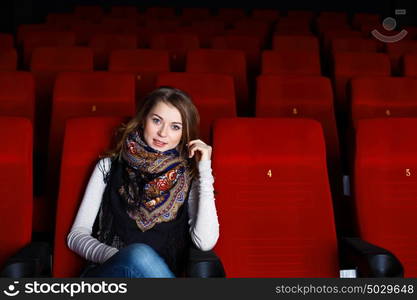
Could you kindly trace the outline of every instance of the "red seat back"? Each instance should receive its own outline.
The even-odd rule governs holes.
[[[417,117],[417,80],[413,78],[385,77],[381,78],[371,77],[360,77],[352,80],[352,120],[355,125],[360,119],[380,118],[413,117]]]
[[[17,70],[17,61],[18,59],[16,50],[12,48],[8,49],[0,49],[0,71],[13,71]]]
[[[149,93],[156,88],[156,78],[158,74],[171,71],[170,70],[169,52],[165,50],[141,49],[137,49],[133,50],[115,50],[110,54],[109,71],[124,72],[129,72],[135,74],[136,78],[136,97],[138,100],[143,98]]]
[[[62,31],[63,32],[55,31],[36,31],[38,32],[33,32],[25,36],[23,43],[24,51],[24,62],[26,66],[29,66],[30,64],[32,54],[35,48],[42,47],[70,46],[74,46],[76,43],[76,36],[74,32]]]
[[[104,116],[126,116],[133,115],[135,111],[134,76],[130,74],[106,72],[63,72],[58,75],[54,91],[50,131],[49,137],[47,179],[48,185],[48,195],[44,204],[48,206],[38,211],[44,211],[46,216],[41,222],[49,222],[53,214],[50,209],[55,206],[56,187],[58,183],[60,160],[62,150],[63,138],[65,124],[68,119],[77,117]]]
[[[322,126],[325,138],[328,161],[328,165],[333,178],[341,181],[340,166],[340,159],[339,142],[333,105],[333,93],[330,81],[328,78],[317,76],[283,76],[263,75],[257,78],[256,117],[281,117],[310,118],[319,121]]]
[[[0,33],[0,49],[9,49],[14,48],[14,40],[13,35],[9,34],[6,34]]]
[[[151,39],[150,46],[151,49],[160,50],[168,50],[170,54],[171,66],[172,71],[185,71],[185,64],[186,56],[188,51],[195,50],[199,48],[199,43],[198,36],[194,34],[170,33],[168,34],[158,34],[154,35]]]
[[[95,118],[76,118],[68,121],[66,125],[62,159],[59,194],[58,198],[55,231],[53,262],[53,277],[78,277],[86,261],[72,251],[67,246],[66,239],[76,215],[89,179],[94,168],[100,156],[109,148],[116,129],[124,118]]]
[[[221,50],[211,49],[209,50],[196,50],[188,52],[187,60],[186,71],[194,73],[213,73],[224,74],[233,76],[237,100],[237,114],[244,115],[248,113],[250,106],[248,95],[247,74],[245,56],[243,51],[235,50]]]
[[[260,58],[262,43],[262,38],[258,36],[247,35],[245,34],[239,34],[235,35],[225,34],[227,35],[219,36],[213,38],[212,43],[212,48],[217,49],[228,50],[226,49],[235,50],[239,50],[244,51],[246,58],[247,66],[249,72],[253,73],[257,73],[259,69],[260,62]]]
[[[319,53],[319,43],[317,38],[313,36],[305,36],[299,35],[301,36],[279,35],[273,35],[273,50],[282,51],[280,52],[286,51],[290,52],[291,51],[308,51],[315,52]]]
[[[333,277],[338,275],[338,256],[332,204],[327,174],[325,147],[321,126],[317,121],[304,119],[266,118],[236,118],[234,119],[222,119],[215,123],[213,147],[213,168],[215,179],[216,205],[222,232],[214,251],[220,256],[228,277]]]
[[[16,72],[0,72],[0,116],[9,116],[24,117],[31,120],[33,123],[34,119],[35,99],[35,91],[34,80],[32,74],[27,72]]]
[[[136,49],[138,44],[136,35],[106,34],[97,34],[93,35],[89,43],[89,47],[93,49],[94,55],[94,66],[96,70],[104,70],[108,68],[109,58],[111,52],[115,50],[126,49]]]
[[[25,118],[5,117],[0,117],[0,139],[1,143],[0,152],[0,191],[1,195],[0,208],[1,213],[0,222],[0,267],[4,264],[9,257],[31,241],[32,227],[33,194],[32,165],[32,128],[30,120]]]
[[[404,268],[405,277],[417,277],[417,259],[415,254],[417,250],[417,220],[416,216],[417,212],[416,200],[417,194],[417,178],[416,174],[417,166],[417,146],[415,135],[417,128],[417,118],[385,118],[383,119],[358,120],[356,138],[356,150],[354,180],[354,196],[359,233],[361,238],[381,247],[388,249],[400,260]]]
[[[265,50],[262,54],[262,69],[261,73],[265,75],[301,75],[306,76],[317,75],[317,76],[321,75],[320,57],[318,52],[312,51],[285,51]]]
[[[417,54],[408,54],[404,56],[403,70],[403,74],[404,76],[408,76],[417,77]]]
[[[349,52],[340,52],[334,54],[333,76],[335,93],[336,106],[336,110],[342,113],[347,113],[348,109],[348,84],[352,78],[360,76],[390,76],[391,72],[390,64],[388,56],[382,53]]]

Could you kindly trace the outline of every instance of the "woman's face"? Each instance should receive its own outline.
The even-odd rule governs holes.
[[[163,152],[175,148],[181,140],[183,127],[181,115],[178,109],[171,105],[161,101],[153,107],[146,118],[144,125],[144,139],[147,144],[154,149]]]

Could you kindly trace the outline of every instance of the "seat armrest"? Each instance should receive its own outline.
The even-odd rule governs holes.
[[[32,242],[21,249],[14,255],[7,260],[1,271],[1,277],[15,278],[30,277],[51,277],[51,248],[49,244],[44,242]]]
[[[189,256],[187,264],[186,272],[186,276],[189,277],[207,278],[214,277],[225,277],[225,272],[222,264],[218,256],[212,251],[203,251],[198,249],[192,246],[189,250]]]
[[[400,261],[396,258],[394,254],[383,248],[377,246],[355,237],[351,237],[349,238],[342,238],[340,241],[340,251],[341,255],[340,260],[342,264],[342,269],[356,269],[358,277],[403,277],[404,275],[403,267]]]

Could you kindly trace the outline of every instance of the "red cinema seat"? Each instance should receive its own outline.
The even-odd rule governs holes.
[[[247,73],[245,55],[243,51],[235,50],[230,50],[203,49],[199,50],[189,51],[187,58],[186,71],[193,73],[213,73],[229,75],[233,76],[237,102],[237,111],[238,115],[245,115],[249,114],[251,107],[248,94]]]
[[[320,57],[318,52],[312,51],[285,51],[265,50],[262,54],[262,69],[261,74],[268,75],[321,75]]]
[[[319,46],[319,42],[317,38],[313,36],[301,36],[277,35],[273,35],[273,50],[286,51],[313,51],[319,53],[320,49]]]
[[[0,116],[7,116],[24,117],[34,122],[35,98],[35,91],[34,80],[32,74],[28,72],[11,72],[0,72]]]
[[[311,20],[308,18],[288,17],[284,17],[279,19],[279,20],[275,26],[275,34],[282,35],[296,35],[294,36],[303,35],[301,36],[308,35],[313,35],[313,34],[311,30]]]
[[[136,78],[136,97],[138,100],[143,98],[149,93],[156,88],[156,78],[158,74],[170,71],[169,52],[164,50],[140,49],[133,50],[116,50],[112,52],[110,56],[109,71],[120,72],[129,72],[135,74]]]
[[[166,73],[158,76],[157,86],[169,86],[177,88],[185,92],[190,95],[200,114],[200,136],[202,140],[211,143],[211,136],[212,124],[216,119],[228,117],[236,117],[236,104],[233,77],[229,75],[190,73]]]
[[[100,21],[104,14],[103,8],[101,6],[89,5],[81,6],[83,5],[79,5],[75,7],[74,13],[78,18],[83,19],[89,20],[96,23]]]
[[[321,38],[321,42],[323,50],[325,55],[327,55],[331,54],[331,50],[332,42],[334,39],[341,38],[362,38],[363,34],[359,31],[355,31],[350,29],[337,29],[333,28],[326,31],[322,33]]]
[[[110,26],[108,26],[104,24],[99,24],[80,22],[78,22],[71,25],[71,31],[75,32],[76,36],[76,43],[77,45],[88,46],[93,36],[100,34],[118,34],[118,28],[114,28]]]
[[[93,49],[94,55],[94,66],[95,70],[103,70],[108,69],[109,57],[111,52],[115,50],[128,49],[136,49],[138,44],[136,35],[130,35],[108,34],[98,34],[93,36],[89,43],[89,48]]]
[[[404,56],[403,65],[403,75],[406,76],[410,76],[417,77],[417,54],[409,54]]]
[[[262,44],[262,40],[259,36],[243,35],[227,35],[219,36],[213,38],[212,43],[212,49],[231,50],[239,50],[244,51],[245,55],[249,74],[256,74],[259,72],[260,64],[260,59]]]
[[[256,111],[256,117],[279,117],[310,118],[319,121],[323,129],[326,145],[327,160],[332,181],[335,190],[339,188],[342,180],[341,175],[341,166],[339,146],[339,142],[333,105],[333,93],[330,80],[328,78],[317,76],[283,76],[263,75],[258,77],[257,82]],[[342,193],[338,189],[337,192]],[[336,186],[338,182],[339,186]]]
[[[193,34],[172,33],[166,34],[158,34],[154,35],[151,39],[150,48],[156,50],[165,50],[169,51],[170,55],[171,69],[174,71],[185,71],[185,63],[187,52],[193,50],[199,49],[199,43],[198,36]]]
[[[384,118],[382,119],[370,119],[358,121],[356,135],[356,150],[354,180],[354,200],[356,211],[357,224],[360,237],[376,245],[389,249],[401,262],[404,268],[404,277],[417,277],[417,243],[416,239],[417,233],[417,207],[416,202],[417,192],[416,188],[417,184],[416,172],[417,168],[417,145],[415,136],[417,129],[417,118]]]
[[[352,120],[355,125],[360,119],[379,118],[414,117],[417,117],[417,80],[413,78],[403,77],[386,77],[382,78],[368,77],[352,78]]]
[[[55,31],[43,31],[45,32],[38,31],[26,35],[23,42],[24,54],[24,64],[29,67],[32,54],[35,48],[42,47],[62,47],[75,46],[76,42],[76,36],[74,32],[62,31],[63,32]]]
[[[1,213],[0,222],[0,234],[1,238],[0,257],[0,266],[3,266],[7,259],[23,247],[30,243],[32,234],[33,185],[32,164],[32,155],[33,151],[32,147],[33,139],[32,128],[30,120],[25,118],[7,117],[0,117],[0,170],[0,192],[1,196],[0,209]]]
[[[222,232],[214,250],[221,258],[228,277],[338,277],[338,253],[331,195],[328,180],[324,139],[320,123],[314,120],[277,118],[233,118],[220,120],[215,123],[213,139],[213,170],[215,175],[216,205]]]
[[[39,222],[43,222],[40,226],[51,222],[55,205],[56,187],[58,183],[60,161],[65,123],[68,119],[76,117],[105,116],[126,116],[133,115],[135,111],[135,93],[134,89],[135,85],[134,78],[132,74],[110,72],[63,72],[58,75],[56,80],[53,98],[51,122],[49,137],[47,176],[48,188],[47,195],[44,202],[39,202],[39,213],[45,214],[43,218],[38,218]]]
[[[48,31],[56,31],[57,29],[56,25],[52,24],[52,27],[51,24],[22,24],[18,26],[17,33],[17,41],[18,45],[22,44],[27,35],[31,35],[33,32],[37,32],[39,31],[43,32]]]
[[[65,129],[59,189],[59,194],[57,202],[57,213],[55,227],[55,232],[53,260],[53,277],[79,277],[82,269],[86,261],[74,252],[69,249],[66,242],[66,237],[69,233],[83,196],[87,184],[95,165],[103,153],[109,149],[115,131],[124,119],[119,117],[93,117],[89,118],[75,118],[68,121]]]
[[[41,147],[40,151],[46,152],[48,141],[48,133],[51,114],[52,97],[55,81],[58,73],[66,71],[93,71],[93,54],[91,49],[82,47],[40,47],[33,51],[30,68],[32,74],[35,80],[36,94],[36,132],[37,136],[36,145]]]
[[[338,116],[339,114],[346,115],[348,112],[348,99],[349,83],[352,78],[360,76],[390,76],[391,72],[389,59],[387,55],[382,53],[351,52],[340,52],[334,54],[333,78],[334,82],[335,98],[335,106]]]
[[[38,91],[38,97],[44,98],[46,96],[52,96],[53,87],[56,76],[59,72],[68,71],[93,71],[93,53],[91,49],[82,47],[41,47],[35,49],[33,53],[30,69],[35,78]]]
[[[411,54],[417,54],[417,41],[413,40],[402,40],[395,43],[387,43],[386,46],[386,51],[390,59],[392,68],[394,73],[397,75],[401,73],[401,65],[404,55]]]
[[[14,40],[13,35],[9,34],[6,34],[0,33],[0,50],[3,49],[10,49],[14,48]]]
[[[267,21],[250,18],[244,18],[246,19],[241,19],[237,21],[233,24],[233,28],[230,32],[235,35],[244,35],[253,36],[257,37],[261,39],[261,46],[264,47],[268,39],[271,27]]]
[[[104,17],[101,22],[100,24],[106,27],[113,29],[115,33],[122,34],[127,32],[132,33],[134,33],[137,29],[137,20],[133,18],[126,18]]]
[[[13,71],[17,70],[17,59],[18,61],[17,53],[15,49],[11,48],[12,49],[0,49],[0,71]]]
[[[162,18],[150,17],[146,17],[143,25],[139,26],[137,32],[139,43],[140,48],[151,48],[151,39],[156,35],[160,34],[189,33],[184,31],[182,26],[181,28],[181,20],[177,17],[168,17]]]
[[[381,44],[376,40],[357,37],[350,38],[336,38],[331,41],[331,53],[340,52],[378,52],[381,48]]]

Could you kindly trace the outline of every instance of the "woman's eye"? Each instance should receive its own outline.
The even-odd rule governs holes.
[[[181,127],[177,125],[174,125],[172,126],[173,130],[180,130],[181,128]]]
[[[157,118],[153,118],[152,121],[156,124],[157,124],[161,121]]]

